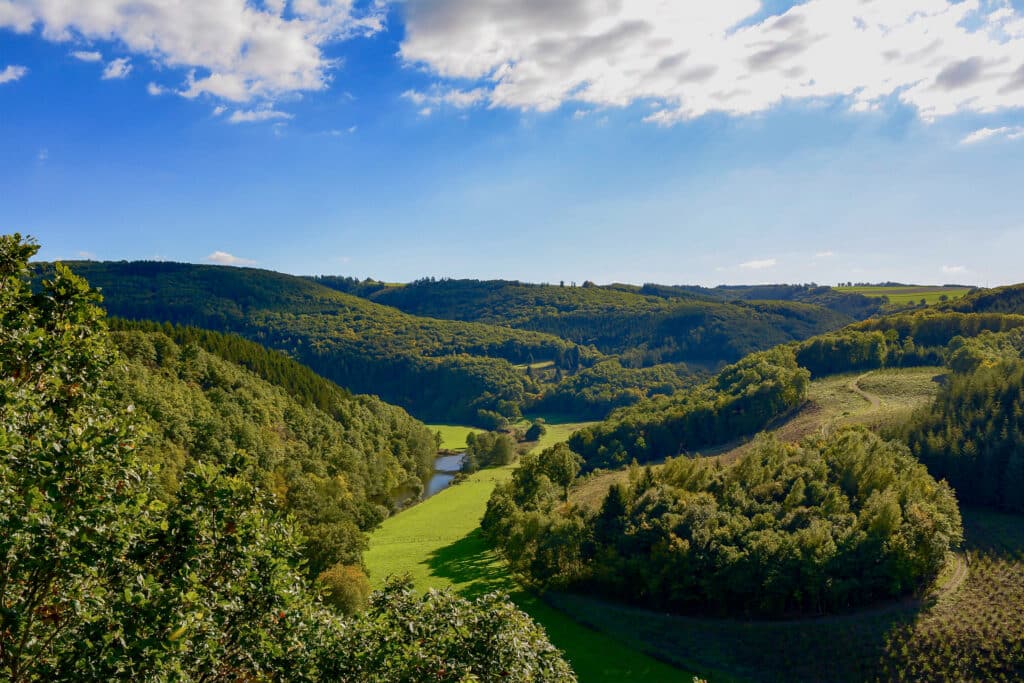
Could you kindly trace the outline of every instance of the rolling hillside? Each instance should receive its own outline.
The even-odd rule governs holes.
[[[419,315],[442,319],[482,322],[553,334],[582,345],[592,345],[604,353],[621,355],[624,364],[635,367],[674,362],[715,366],[735,361],[749,353],[838,328],[855,319],[851,316],[816,304],[791,301],[726,301],[677,290],[664,297],[666,290],[621,286],[598,287],[585,282],[584,286],[539,285],[505,281],[447,280],[424,280],[401,286],[326,277],[314,281]]]
[[[512,364],[544,359],[573,370],[597,354],[551,335],[480,324],[420,318],[321,286],[308,280],[263,270],[153,262],[113,263],[75,262],[68,265],[102,291],[108,313],[121,318],[177,323],[237,334],[271,348],[282,350],[327,378],[357,393],[375,394],[429,421],[479,422],[481,410],[515,418],[527,394],[528,381]],[[47,273],[50,265],[36,265],[37,273]]]

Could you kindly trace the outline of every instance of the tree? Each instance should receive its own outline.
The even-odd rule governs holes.
[[[326,603],[335,607],[344,614],[354,614],[366,607],[371,591],[371,587],[365,573],[359,566],[349,565],[339,563],[319,574],[318,581],[323,589]]]
[[[579,473],[583,462],[582,458],[571,450],[566,444],[560,443],[543,451],[538,457],[537,466],[548,478],[551,482],[561,487],[563,491],[563,500],[568,500],[568,489]]]
[[[537,441],[548,431],[543,420],[538,418],[531,425],[527,430],[524,437],[525,441]]]

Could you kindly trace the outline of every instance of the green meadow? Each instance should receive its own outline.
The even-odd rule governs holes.
[[[938,304],[944,295],[949,301],[961,298],[969,292],[969,288],[957,287],[933,286],[857,286],[854,287],[834,287],[837,291],[849,293],[857,293],[872,297],[887,297],[891,305],[897,306],[918,305],[923,298],[928,305]]]
[[[466,439],[470,433],[480,433],[482,430],[476,428],[453,425],[426,425],[431,431],[440,433],[441,437],[440,449],[445,450],[449,450],[458,451],[465,450],[467,446]]]
[[[506,591],[517,605],[545,627],[553,643],[563,651],[583,683],[626,683],[630,681],[671,682],[691,682],[694,675],[651,658],[611,637],[582,626],[519,586],[511,576],[503,560],[487,545],[478,528],[493,487],[511,477],[514,466],[481,471],[439,494],[388,519],[370,536],[370,546],[364,557],[375,587],[382,585],[388,576],[408,574],[420,590],[450,588],[463,596],[474,597],[493,591]],[[584,424],[564,422],[549,425],[548,432],[534,448],[544,448],[566,438]]]

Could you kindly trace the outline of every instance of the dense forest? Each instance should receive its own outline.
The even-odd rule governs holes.
[[[986,333],[972,339],[955,338],[950,346],[949,364],[952,374],[934,405],[905,428],[907,439],[913,451],[935,476],[947,479],[955,489],[960,500],[967,504],[988,506],[1012,512],[1024,512],[1024,408],[1024,330],[1017,329],[1003,334]]]
[[[865,430],[852,430],[790,446],[766,438],[734,465],[723,467],[707,460],[682,458],[670,461],[656,472],[636,468],[627,485],[613,484],[597,512],[562,505],[565,481],[546,471],[573,473],[557,466],[566,459],[556,448],[537,457],[541,474],[517,476],[493,493],[482,527],[516,569],[538,584],[596,592],[661,610],[735,616],[778,616],[835,611],[909,593],[936,576],[950,550],[963,538],[956,499],[948,486],[936,482],[903,445],[885,441]]]
[[[490,595],[471,602],[448,593],[414,594],[408,585],[398,581],[370,597],[368,607],[351,617],[336,609],[348,574],[335,572],[314,583],[308,577],[306,538],[279,505],[280,492],[259,481],[273,458],[274,437],[242,433],[237,404],[249,400],[255,412],[294,411],[298,405],[283,390],[267,389],[252,374],[192,346],[179,346],[164,335],[135,331],[119,335],[127,357],[113,344],[106,331],[97,293],[62,265],[52,269],[50,278],[33,288],[27,263],[38,247],[15,235],[0,237],[0,519],[0,677],[10,681],[215,680],[367,681],[480,680],[500,670],[507,681],[572,681],[572,672],[538,627],[502,597]],[[155,445],[190,449],[170,496],[146,449]],[[340,446],[337,463],[317,464],[319,453],[295,464],[325,471],[355,464]],[[183,409],[176,401],[195,402],[176,423],[164,408]],[[301,439],[280,437],[276,445],[286,450],[303,448]],[[162,404],[161,390],[171,390],[170,404]],[[156,383],[149,395],[139,384]],[[323,413],[323,428],[334,419]],[[127,400],[138,395],[140,408]]]
[[[280,507],[295,518],[307,539],[307,567],[314,576],[338,563],[358,567],[365,542],[363,535],[390,514],[393,500],[402,492],[420,493],[430,476],[438,448],[433,433],[402,410],[371,397],[338,396],[328,412],[298,403],[286,391],[191,343],[180,346],[161,332],[113,332],[112,340],[124,359],[114,367],[111,392],[118,404],[134,406],[145,435],[138,445],[144,459],[159,470],[160,498],[173,500],[181,484],[181,477],[199,461],[227,466],[240,451],[251,455],[248,472],[254,484],[274,493]]]
[[[355,392],[375,394],[427,420],[480,423],[481,412],[517,418],[531,383],[513,364],[547,360],[572,372],[596,359],[597,353],[550,335],[480,324],[419,318],[324,287],[305,279],[261,270],[154,262],[118,263],[73,262],[68,265],[102,291],[108,313],[127,319],[174,323],[237,334],[271,348],[282,350],[321,375]],[[45,264],[36,267],[40,277],[53,268]]]
[[[726,301],[683,293],[670,297],[654,295],[644,289],[621,286],[571,285],[542,285],[505,281],[449,280],[422,280],[400,286],[335,277],[319,277],[316,282],[415,314],[440,319],[480,322],[552,334],[608,354],[618,354],[626,367],[643,367],[676,361],[715,367],[735,361],[752,352],[838,328],[855,319],[845,313],[812,303],[796,301]]]

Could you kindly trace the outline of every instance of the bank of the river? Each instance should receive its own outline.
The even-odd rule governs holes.
[[[364,556],[374,585],[379,587],[389,575],[409,573],[418,589],[450,588],[469,598],[496,590],[507,592],[518,605],[546,628],[553,643],[563,650],[583,683],[623,683],[631,681],[671,682],[680,681],[691,683],[692,675],[664,664],[624,645],[614,639],[583,626],[521,589],[511,577],[505,564],[486,544],[479,531],[479,524],[493,487],[511,477],[513,466],[482,471],[385,521],[370,537],[370,548]],[[542,449],[566,438],[582,424],[564,423],[551,426],[537,447]]]

